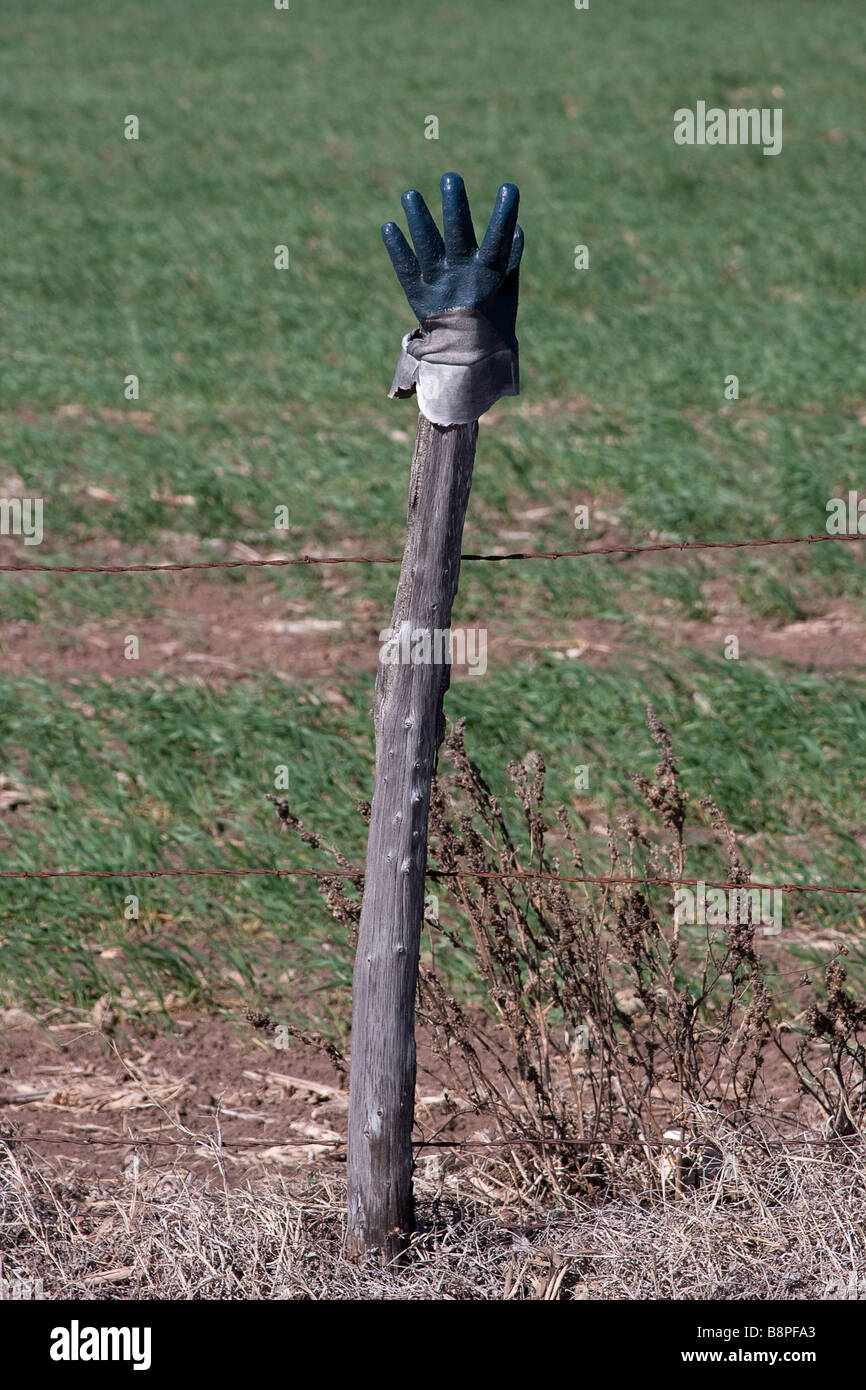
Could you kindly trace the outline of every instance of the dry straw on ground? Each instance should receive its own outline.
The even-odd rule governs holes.
[[[132,1170],[128,1179],[83,1192],[61,1186],[31,1151],[0,1144],[0,1250],[3,1280],[42,1280],[42,1296],[49,1299],[317,1299],[606,1300],[821,1299],[866,1286],[866,1256],[860,1236],[866,1222],[866,1153],[860,1140],[845,1148],[755,1150],[722,1125],[703,1132],[722,1157],[716,1174],[696,1188],[678,1181],[674,1163],[653,1171],[635,1165],[630,1179],[590,1206],[574,1198],[530,1217],[509,1192],[486,1198],[483,1158],[456,1157],[437,1178],[422,1176],[418,1183],[420,1230],[402,1269],[352,1263],[343,1255],[343,1180],[312,1174],[307,1180],[270,1177],[234,1190],[224,1182],[217,1150],[212,1181],[180,1171]]]

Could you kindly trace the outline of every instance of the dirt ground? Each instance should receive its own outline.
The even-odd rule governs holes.
[[[104,1027],[83,1023],[38,1023],[14,1008],[3,1015],[4,1044],[0,1053],[0,1136],[26,1143],[53,1164],[64,1181],[76,1177],[89,1181],[127,1176],[135,1166],[151,1169],[205,1166],[195,1153],[195,1137],[222,1134],[229,1171],[237,1178],[264,1168],[340,1164],[346,1155],[342,1143],[316,1147],[313,1140],[341,1141],[345,1135],[347,1100],[345,1081],[327,1059],[309,1052],[280,1051],[251,1025],[197,1013],[175,1018],[167,1031]]]
[[[220,1143],[228,1181],[233,1184],[271,1172],[333,1174],[344,1173],[348,1107],[347,1075],[324,1054],[299,1045],[281,1048],[273,1029],[261,1029],[241,1017],[233,1019],[180,1009],[162,1029],[118,1019],[102,1000],[89,1021],[41,1022],[17,1007],[0,1012],[0,1139],[47,1160],[59,1181],[86,1184],[179,1170],[203,1173],[213,1171],[213,1139]],[[415,1136],[463,1140],[495,1137],[482,1118],[457,1108],[447,1090],[454,1084],[419,1026]],[[817,1117],[806,1112],[791,1073],[768,1048],[758,1099],[783,1129],[812,1129]],[[806,998],[805,975],[790,979],[791,999]],[[434,1152],[419,1152],[421,1163],[438,1161]],[[670,1121],[660,1114],[661,1129]]]
[[[96,1007],[93,1022],[40,1023],[17,1008],[0,1013],[4,1037],[0,1055],[0,1139],[28,1146],[49,1162],[63,1181],[117,1180],[136,1171],[213,1170],[213,1157],[196,1148],[196,1139],[220,1135],[230,1182],[269,1171],[313,1169],[338,1174],[344,1170],[348,1102],[347,1079],[327,1057],[309,1049],[280,1049],[275,1039],[248,1023],[191,1011],[177,1015],[166,1030],[113,1025]],[[438,1067],[420,1040],[416,1131],[428,1136],[443,1129],[453,1138],[471,1132],[462,1116],[451,1120]]]
[[[389,615],[369,598],[356,602],[343,618],[318,618],[313,603],[289,602],[260,574],[253,574],[243,586],[225,586],[187,572],[170,580],[168,590],[153,591],[150,615],[133,621],[121,615],[84,621],[72,629],[63,621],[0,621],[0,672],[12,676],[36,674],[62,681],[70,677],[100,677],[120,681],[158,675],[220,683],[269,672],[290,680],[336,680],[341,674],[359,672],[375,675],[381,631]],[[866,668],[866,624],[853,602],[836,600],[800,622],[763,623],[741,611],[720,581],[712,583],[707,597],[719,606],[711,621],[681,620],[662,610],[640,619],[663,643],[721,655],[729,634],[737,635],[741,658],[776,659],[803,670],[850,671]],[[547,625],[548,640],[540,645],[537,635],[520,636],[506,614],[486,623],[488,668],[503,667],[538,655],[603,667],[636,648],[631,624],[583,617]],[[138,636],[139,656],[134,661],[124,658],[124,640],[130,629]],[[468,676],[467,668],[454,665],[456,679]],[[454,626],[463,626],[457,612]]]

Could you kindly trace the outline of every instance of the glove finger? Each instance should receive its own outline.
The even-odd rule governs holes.
[[[444,243],[433,218],[421,194],[415,190],[408,190],[403,195],[402,202],[423,278],[430,279],[435,273],[445,254]]]
[[[507,271],[509,275],[518,268],[524,251],[524,234],[522,229],[518,223],[515,229]]]
[[[388,252],[398,279],[405,290],[420,279],[420,267],[417,259],[397,224],[392,221],[382,226],[381,233],[384,244]]]
[[[516,227],[520,192],[514,184],[503,184],[499,190],[493,212],[483,241],[478,254],[480,260],[487,266],[504,274],[507,267]]]
[[[444,240],[446,256],[449,261],[469,255],[478,248],[464,183],[460,175],[455,173],[444,174],[441,182]]]

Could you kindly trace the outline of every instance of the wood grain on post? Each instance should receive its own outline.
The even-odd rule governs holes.
[[[439,427],[420,414],[410,482],[407,535],[390,632],[407,634],[404,652],[415,647],[412,634],[429,633],[433,660],[414,663],[398,659],[392,664],[379,661],[373,714],[376,744],[376,766],[363,898],[354,975],[348,1150],[348,1245],[354,1255],[378,1249],[384,1262],[400,1254],[414,1228],[412,1139],[416,1069],[414,1025],[418,961],[424,910],[429,800],[437,752],[444,733],[443,699],[450,681],[450,667],[433,635],[446,633],[444,649],[448,653],[452,607],[458,586],[462,535],[472,478],[478,423]]]

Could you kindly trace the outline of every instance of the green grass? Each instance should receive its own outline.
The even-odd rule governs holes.
[[[502,179],[520,184],[526,241],[520,325],[524,402],[502,402],[482,432],[465,548],[566,548],[618,538],[726,539],[823,531],[828,496],[866,485],[863,448],[866,389],[862,241],[863,59],[851,41],[855,0],[768,0],[764,4],[621,0],[582,12],[536,0],[428,4],[420,40],[417,7],[295,0],[290,11],[218,1],[70,0],[34,19],[24,0],[7,0],[0,26],[6,56],[0,148],[0,234],[6,249],[0,317],[0,496],[12,475],[45,501],[46,544],[20,557],[48,563],[169,558],[178,544],[207,559],[239,541],[261,549],[400,553],[410,446],[416,407],[385,399],[400,336],[412,323],[377,233],[411,183],[434,199],[442,171],[461,171],[480,224]],[[503,626],[528,643],[526,662],[453,688],[448,712],[469,717],[471,746],[491,774],[532,745],[542,748],[563,796],[575,762],[592,763],[594,796],[607,805],[630,795],[626,772],[652,762],[641,719],[650,697],[673,729],[694,794],[714,793],[768,867],[861,882],[866,715],[860,682],[667,650],[634,621],[649,613],[706,620],[726,601],[764,622],[789,622],[843,600],[864,618],[862,549],[830,545],[621,563],[588,560],[464,567],[458,621]],[[370,791],[369,681],[342,682],[351,715],[314,703],[316,692],[262,678],[211,693],[193,685],[3,681],[0,771],[47,791],[48,800],[3,822],[8,866],[279,862],[286,855],[261,798],[277,761],[292,765],[293,798],[319,827],[361,853],[363,833],[350,804]],[[236,971],[251,997],[265,982],[324,1010],[350,968],[308,884],[140,883],[147,922],[133,933],[121,918],[127,883],[6,884],[0,925],[9,993],[84,1003],[123,973],[132,991],[219,997],[219,971]],[[0,619],[42,624],[50,642],[93,621],[146,618],[167,580],[0,576]],[[749,148],[685,149],[673,145],[673,111],[696,102],[783,107],[785,148],[776,159]],[[345,591],[325,569],[270,572],[266,580],[285,600],[349,622],[362,599],[388,617],[393,568],[342,570]],[[602,674],[544,656],[582,618],[619,619],[628,638]],[[815,922],[853,921],[852,904],[809,900]],[[590,532],[573,531],[575,503],[590,502]],[[590,270],[573,270],[575,244],[590,245]],[[277,505],[290,508],[289,535],[272,530]],[[291,270],[274,270],[274,246],[289,245]],[[123,400],[126,374],[140,376],[141,399]],[[725,403],[724,378],[739,375],[741,400]],[[128,113],[142,121],[138,143],[121,135]],[[423,138],[429,113],[440,116],[440,140]],[[101,944],[124,950],[100,964]],[[697,713],[696,690],[717,714]]]
[[[74,684],[74,699],[62,707],[48,682],[4,683],[0,735],[4,749],[24,750],[6,761],[13,781],[46,794],[15,814],[4,861],[19,867],[282,867],[331,864],[280,832],[264,793],[273,790],[275,767],[289,766],[291,805],[307,824],[363,864],[364,825],[353,806],[369,792],[371,747],[366,715],[367,682],[349,686],[350,712],[307,699],[282,682],[264,679],[217,692],[185,683]],[[647,699],[675,732],[684,780],[694,802],[710,793],[744,837],[744,850],[759,879],[866,882],[862,785],[866,770],[866,713],[856,681],[794,677],[717,660],[654,661],[640,668],[595,673],[579,663],[546,662],[456,683],[448,700],[452,716],[468,719],[470,749],[509,806],[506,762],[532,748],[541,751],[549,770],[548,799],[589,811],[592,822],[639,805],[629,775],[653,770],[654,752],[644,726]],[[140,994],[166,990],[216,1002],[225,971],[232,970],[248,998],[275,991],[289,1010],[344,1009],[351,955],[343,931],[329,918],[309,880],[227,879],[6,882],[3,969],[13,995],[35,999],[74,997],[77,1003],[124,983]],[[797,902],[794,920],[814,931],[856,923],[860,912],[850,900],[817,897]],[[695,806],[695,871],[720,876],[726,866],[706,844]],[[589,793],[575,796],[572,771],[580,763],[590,768]],[[590,859],[604,872],[606,841],[590,835]],[[134,924],[123,918],[127,894],[140,896],[140,917]]]

